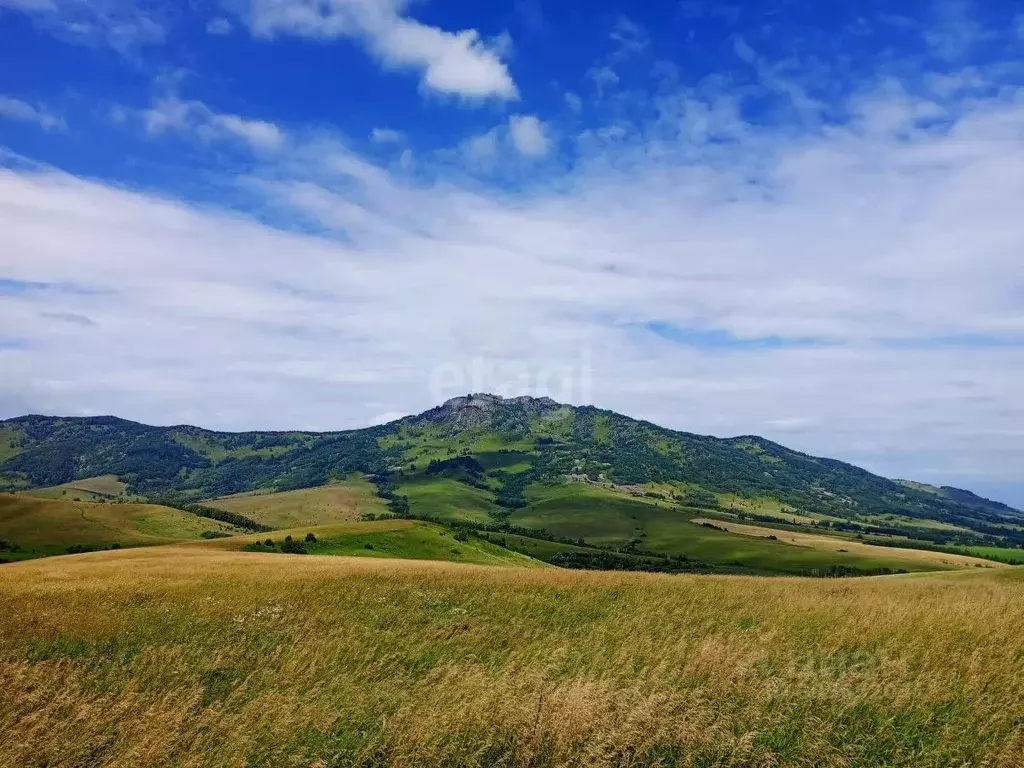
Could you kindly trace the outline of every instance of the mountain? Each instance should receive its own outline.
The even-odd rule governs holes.
[[[831,532],[911,539],[911,546],[988,546],[1015,548],[1024,544],[1024,513],[961,490],[886,479],[844,462],[811,456],[756,436],[718,438],[677,431],[590,406],[567,406],[550,399],[471,394],[384,425],[341,432],[215,432],[192,426],[152,427],[113,417],[68,418],[31,415],[0,422],[0,490],[19,491],[105,475],[119,477],[130,496],[182,504],[256,490],[280,491],[317,486],[357,473],[370,477],[395,513],[532,531],[595,543],[671,552],[664,514],[671,509],[776,525],[810,526]]]

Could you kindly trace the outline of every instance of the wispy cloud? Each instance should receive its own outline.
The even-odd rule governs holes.
[[[63,118],[53,113],[43,106],[36,106],[9,96],[0,95],[0,118],[37,124],[46,131],[67,130],[67,124]]]
[[[155,101],[153,105],[140,112],[147,132],[155,136],[171,131],[191,134],[205,141],[228,139],[241,140],[255,150],[272,151],[281,147],[286,139],[279,126],[267,121],[245,118],[235,115],[217,113],[201,102],[193,100],[182,100],[174,96],[166,96]]]
[[[416,173],[352,149],[367,142],[365,124],[354,142],[323,128],[268,131],[244,173],[222,165],[203,136],[259,146],[259,120],[174,96],[130,113],[154,132],[194,136],[203,178],[230,189],[241,210],[218,210],[23,165],[0,173],[0,294],[0,327],[24,347],[5,349],[0,401],[52,412],[111,411],[150,421],[191,421],[231,428],[359,425],[385,413],[409,413],[433,404],[432,374],[443,366],[489,366],[484,385],[536,380],[567,365],[590,366],[596,402],[671,426],[719,435],[766,430],[809,452],[841,456],[887,473],[943,481],[967,477],[1013,482],[1023,461],[1019,391],[1024,365],[1024,334],[1024,277],[1021,270],[1024,97],[1014,65],[906,67],[907,78],[866,76],[823,109],[807,76],[752,45],[736,46],[756,76],[740,87],[721,76],[641,93],[643,109],[610,113],[588,102],[586,125],[526,110],[495,115],[478,134],[446,152],[417,149]],[[31,289],[61,282],[100,292]]]
[[[67,42],[91,45],[105,44],[125,55],[132,55],[139,47],[162,42],[166,34],[165,14],[158,5],[138,3],[134,0],[0,0],[0,6],[27,13],[43,28]]]
[[[495,98],[504,100],[518,98],[517,88],[501,56],[503,45],[487,43],[477,30],[470,29],[453,32],[419,22],[404,14],[406,3],[399,0],[367,0],[360,2],[345,0],[252,0],[247,22],[255,35],[267,37],[284,34],[323,39],[346,37],[362,41],[370,52],[388,69],[419,71],[423,89],[472,99]]]
[[[403,141],[404,137],[403,132],[397,130],[385,128],[379,128],[375,127],[371,132],[371,137],[372,141],[383,144],[394,143],[399,143]]]
[[[230,34],[233,30],[233,26],[229,20],[223,17],[211,18],[207,23],[206,28],[207,33],[214,35],[222,36]]]
[[[650,44],[650,38],[646,29],[625,15],[620,15],[613,26],[610,37],[618,46],[612,57],[620,60],[626,59],[644,52]]]

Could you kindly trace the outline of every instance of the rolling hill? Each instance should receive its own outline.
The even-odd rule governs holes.
[[[17,493],[65,493],[98,476],[127,496],[179,506],[198,503],[231,511],[272,528],[329,523],[385,514],[443,521],[477,530],[649,557],[682,559],[695,567],[738,571],[854,575],[916,569],[905,551],[974,555],[1007,562],[1024,562],[1024,513],[958,489],[887,479],[840,461],[807,455],[755,436],[718,438],[671,430],[598,408],[565,406],[547,398],[504,398],[482,394],[455,398],[429,411],[380,426],[342,432],[213,432],[190,426],[152,427],[112,417],[76,418],[25,416],[0,423],[4,459],[0,464],[0,488]],[[759,537],[744,535],[729,523],[808,533],[835,538],[835,547],[810,546],[770,531]],[[961,560],[918,556],[910,558],[931,568],[959,567]]]
[[[116,547],[150,546],[197,538],[213,533],[227,535],[238,532],[236,528],[219,521],[198,517],[180,510],[158,505],[130,503],[95,503],[62,499],[51,499],[0,493],[0,560],[16,560],[48,555],[63,554]]]

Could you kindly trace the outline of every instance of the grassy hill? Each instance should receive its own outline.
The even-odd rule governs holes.
[[[82,483],[104,477],[125,485],[118,492],[179,506],[197,502],[238,513],[272,528],[340,521],[387,512],[406,517],[440,520],[494,531],[659,557],[680,557],[753,573],[858,573],[952,567],[941,558],[903,553],[908,549],[1024,563],[1024,513],[961,490],[883,478],[839,461],[805,455],[755,436],[722,439],[676,431],[591,407],[567,407],[545,398],[503,398],[473,394],[389,424],[345,432],[216,433],[188,426],[151,427],[110,417],[79,419],[29,416],[0,423],[0,489],[46,494],[87,493]],[[718,520],[835,538],[836,546],[793,546],[771,532],[756,537],[691,521],[701,515]],[[853,549],[842,545],[853,538],[861,544]]]
[[[64,499],[74,501],[95,501],[121,498],[125,497],[126,484],[113,475],[108,474],[96,477],[79,479],[58,485],[27,490],[23,494],[42,498]]]
[[[300,556],[224,551],[227,540],[14,563],[0,568],[0,680],[0,766],[249,766],[608,766],[815,766],[821,768],[1017,767],[1024,761],[1019,682],[1024,672],[1024,571],[1012,568],[841,581],[787,578],[673,576],[477,566],[393,559]]]
[[[203,505],[240,514],[266,526],[282,529],[305,525],[325,525],[331,523],[358,520],[363,516],[385,514],[388,510],[383,500],[377,496],[375,487],[366,480],[354,478],[322,486],[275,493],[263,491],[256,491],[203,501]]]
[[[305,527],[198,542],[194,546],[230,551],[290,554],[282,544],[289,538],[302,548],[302,554],[315,555],[433,560],[484,565],[527,567],[545,567],[543,562],[476,536],[470,536],[445,526],[416,520],[391,519]]]
[[[116,545],[120,547],[148,546],[201,537],[204,532],[233,533],[235,529],[218,521],[200,518],[177,509],[150,504],[77,502],[60,499],[42,499],[24,495],[0,494],[0,539],[5,542],[4,551],[0,551],[0,561],[67,553],[69,548],[100,549]]]

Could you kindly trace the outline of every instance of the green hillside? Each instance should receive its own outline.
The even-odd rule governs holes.
[[[232,534],[238,529],[219,521],[198,517],[180,510],[158,505],[129,503],[102,503],[40,498],[0,493],[0,560],[13,560],[97,549],[154,545],[199,538],[205,533]]]
[[[477,536],[445,526],[418,520],[389,519],[385,520],[342,523],[277,531],[271,533],[251,534],[196,543],[196,546],[221,550],[292,555],[296,554],[429,560],[483,565],[525,567],[545,567],[541,561]]]
[[[840,461],[810,456],[754,436],[722,439],[671,430],[592,407],[569,407],[545,398],[514,398],[474,395],[454,399],[425,413],[367,429],[329,433],[287,432],[217,433],[193,427],[151,427],[111,417],[85,418],[23,417],[0,424],[6,447],[0,467],[0,487],[25,492],[79,487],[88,478],[107,477],[124,484],[123,494],[179,505],[197,502],[230,510],[271,527],[323,523],[384,513],[458,523],[480,530],[506,532],[623,552],[683,557],[732,570],[796,573],[857,573],[917,569],[902,550],[975,554],[1006,562],[1024,561],[1024,513],[961,490],[886,479]],[[835,548],[805,547],[782,541],[773,532],[756,539],[715,525],[714,520],[762,524],[781,531],[793,526],[837,539]],[[363,482],[360,504],[322,504],[316,499]],[[842,543],[854,539],[873,545],[871,556],[850,552]],[[930,568],[943,567],[941,559],[922,557]],[[703,523],[691,522],[697,515],[711,516]]]

